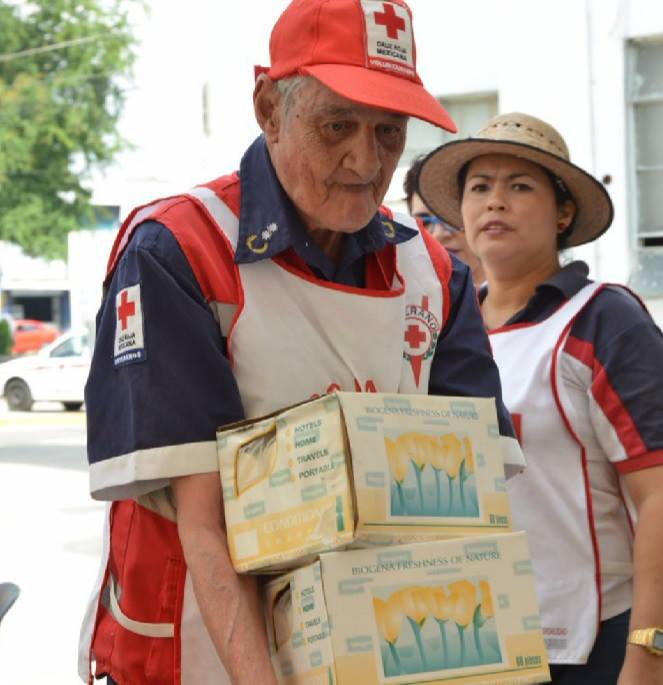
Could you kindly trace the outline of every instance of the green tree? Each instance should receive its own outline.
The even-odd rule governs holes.
[[[0,319],[0,357],[9,355],[13,343],[11,329],[9,323],[6,319]]]
[[[0,238],[21,245],[28,254],[59,258],[66,253],[66,234],[91,220],[90,191],[85,185],[91,171],[109,163],[125,143],[115,129],[124,99],[122,81],[129,77],[134,55],[128,13],[142,6],[133,0],[31,0],[20,3],[0,0]]]

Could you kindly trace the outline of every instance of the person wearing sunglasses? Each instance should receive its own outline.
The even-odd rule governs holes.
[[[403,186],[406,197],[406,202],[409,214],[415,218],[436,240],[446,248],[448,252],[458,258],[470,267],[474,284],[478,288],[486,279],[479,259],[469,248],[464,230],[456,227],[444,221],[430,210],[423,201],[417,191],[417,176],[423,160],[424,154],[414,160],[405,177]]]

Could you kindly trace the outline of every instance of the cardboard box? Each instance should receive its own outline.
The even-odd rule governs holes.
[[[246,421],[218,432],[217,440],[228,538],[232,560],[238,572],[275,570],[295,567],[314,559],[320,552],[349,545],[360,546],[394,544],[416,540],[510,531],[511,520],[494,399],[486,399],[359,393],[334,393],[255,421]]]
[[[316,563],[270,581],[265,588],[265,616],[272,661],[280,685],[408,685],[452,682],[456,685],[510,685],[549,682],[546,649],[540,626],[537,600],[525,532],[323,554]]]

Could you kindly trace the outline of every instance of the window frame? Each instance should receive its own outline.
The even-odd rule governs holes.
[[[495,114],[499,113],[499,107],[500,103],[498,90],[484,90],[480,91],[463,92],[445,95],[436,95],[435,98],[447,111],[455,103],[464,103],[492,99],[495,104]],[[407,170],[415,159],[423,153],[417,152],[409,159],[405,156],[408,151],[407,141],[406,145],[398,165],[398,169]],[[425,151],[428,152],[445,143],[455,140],[459,140],[458,134],[451,134],[443,130],[441,133],[442,138],[442,142],[437,142]]]
[[[663,164],[652,167],[639,167],[636,131],[636,112],[638,105],[653,103],[659,103],[663,105],[663,90],[660,94],[640,96],[633,96],[634,81],[638,52],[643,46],[652,45],[659,45],[663,47],[663,34],[655,34],[650,36],[627,39],[625,47],[626,52],[625,87],[626,123],[627,195],[627,206],[629,230],[629,244],[636,255],[642,252],[649,254],[656,252],[663,254],[663,245],[645,245],[647,238],[663,240],[663,212],[660,231],[646,234],[640,231],[640,210],[638,200],[640,184],[640,173],[650,171],[663,172]]]

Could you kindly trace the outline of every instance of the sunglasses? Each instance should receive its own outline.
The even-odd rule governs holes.
[[[413,216],[421,221],[425,229],[430,233],[438,224],[444,230],[451,234],[463,231],[447,223],[437,216],[433,214],[422,212],[413,214]]]

